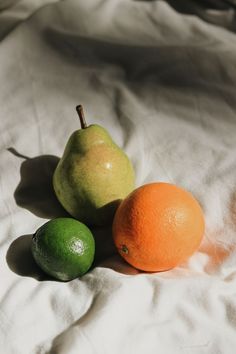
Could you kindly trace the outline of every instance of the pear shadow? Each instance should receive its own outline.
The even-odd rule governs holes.
[[[29,235],[23,235],[14,240],[9,247],[6,255],[6,259],[9,269],[18,275],[26,277],[31,277],[39,281],[52,280],[56,280],[50,277],[39,268],[34,259],[31,252],[31,241],[32,235],[28,234]]]
[[[14,193],[14,197],[17,205],[28,210],[35,215],[41,218],[50,219],[69,215],[61,205],[57,199],[53,190],[52,179],[55,169],[59,161],[58,157],[51,155],[43,155],[32,158],[29,158],[19,153],[13,148],[9,148],[8,151],[15,155],[14,156],[26,159],[21,163],[20,173],[21,179]]]
[[[90,226],[92,228],[94,227],[96,230],[96,227],[105,227],[109,228],[109,226],[111,227],[116,211],[122,200],[123,199],[117,199],[108,203],[97,209],[97,213],[96,224],[90,224],[88,219],[86,223],[86,224]]]

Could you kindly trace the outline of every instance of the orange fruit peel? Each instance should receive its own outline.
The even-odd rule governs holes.
[[[136,268],[145,271],[164,271],[175,267],[184,261],[194,253],[198,248],[203,238],[205,226],[204,215],[200,205],[193,195],[185,190],[175,185],[167,183],[150,183],[137,188],[124,199],[116,212],[113,223],[113,237],[116,248],[122,257],[130,264]]]

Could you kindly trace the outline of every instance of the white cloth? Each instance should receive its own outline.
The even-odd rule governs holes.
[[[98,0],[69,0],[56,2],[32,1],[17,2],[0,13],[1,32],[0,53],[0,116],[1,128],[0,153],[0,352],[6,354],[44,354],[48,353],[69,354],[144,354],[199,354],[234,353],[236,345],[236,138],[236,38],[233,31],[207,23],[193,14],[180,13],[164,1]],[[165,181],[177,184],[192,192],[202,205],[206,220],[206,232],[200,249],[186,263],[171,271],[151,274],[140,273],[127,265],[115,253],[109,229],[94,230],[97,248],[96,267],[81,278],[65,283],[48,279],[34,264],[30,251],[30,235],[47,220],[64,214],[51,188],[51,176],[70,134],[80,126],[74,107],[79,103],[83,103],[88,123],[102,124],[130,157],[135,167],[137,186],[153,181]]]

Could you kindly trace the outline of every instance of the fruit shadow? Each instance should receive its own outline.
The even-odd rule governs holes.
[[[53,190],[52,181],[53,173],[59,161],[58,157],[51,155],[42,155],[31,158],[20,153],[12,147],[6,149],[17,158],[23,159],[20,169],[20,181],[14,192],[14,198],[17,205],[22,208],[26,209],[38,217],[45,219],[50,219],[64,216],[68,216],[68,214],[63,208],[57,200]],[[32,235],[22,235],[15,239],[10,245],[6,256],[6,260],[10,270],[21,276],[28,277],[32,277],[40,281],[53,279],[44,273],[38,266],[34,260],[31,251],[31,239]]]
[[[14,240],[9,247],[6,255],[6,259],[9,269],[18,275],[25,277],[30,277],[34,278],[39,281],[52,280],[56,280],[52,278],[43,272],[38,266],[34,260],[31,251],[31,241],[32,235],[28,234],[29,235],[23,235]]]
[[[40,218],[49,219],[65,216],[69,216],[69,215],[58,201],[54,193],[52,182],[53,173],[59,161],[58,157],[51,155],[41,155],[36,157],[30,158],[21,154],[13,148],[8,148],[8,151],[18,158],[24,159],[20,168],[20,181],[14,193],[14,197],[17,205],[29,211]]]

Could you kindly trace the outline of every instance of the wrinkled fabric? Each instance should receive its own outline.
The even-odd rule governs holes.
[[[167,1],[99,0],[31,1],[3,1],[0,14],[0,214],[0,352],[7,354],[44,354],[48,353],[71,354],[103,354],[108,353],[139,354],[199,354],[234,353],[236,344],[236,158],[236,39],[234,31],[234,9],[227,18],[226,12],[205,12],[183,11]],[[52,175],[71,133],[80,127],[74,106],[83,104],[88,124],[96,123],[105,127],[130,158],[135,168],[137,186],[156,181],[175,183],[193,193],[202,206],[206,221],[206,230],[200,249],[185,263],[170,271],[150,274],[139,272],[124,262],[116,253],[109,227],[92,229],[97,243],[95,266],[82,278],[65,283],[51,279],[34,264],[30,249],[31,236],[46,220],[66,214],[54,195],[51,182]]]

